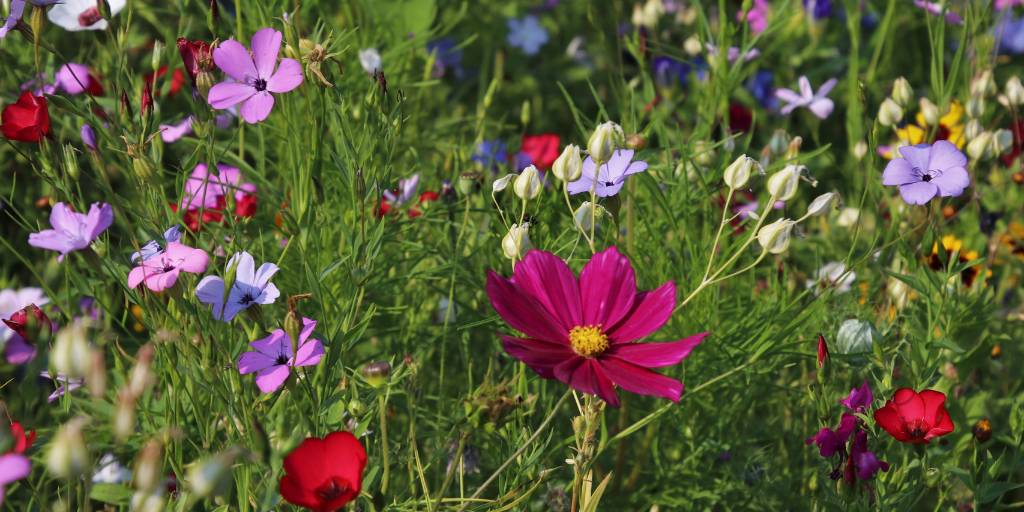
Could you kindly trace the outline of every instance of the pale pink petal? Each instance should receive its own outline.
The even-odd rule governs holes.
[[[297,61],[289,58],[284,58],[281,62],[277,70],[267,83],[267,90],[274,93],[284,93],[292,90],[302,84],[303,80],[303,72],[301,64]]]
[[[258,92],[254,87],[245,84],[232,82],[223,82],[213,86],[208,93],[208,103],[215,109],[224,109],[229,108],[249,99]]]
[[[251,41],[252,53],[252,60],[254,63],[257,75],[264,80],[268,79],[273,74],[275,65],[280,49],[282,38],[282,33],[272,28],[263,28],[254,34]]]
[[[241,117],[248,123],[253,124],[263,121],[268,117],[274,105],[275,101],[273,95],[266,91],[260,91],[253,95],[244,102],[240,110]]]
[[[775,96],[780,99],[788,103],[797,104],[801,103],[803,99],[795,92],[789,89],[780,88],[775,91]]]
[[[156,272],[148,276],[145,281],[146,287],[155,292],[161,292],[173,287],[180,273],[180,269],[175,268],[167,272]]]
[[[810,100],[814,96],[812,87],[809,80],[806,76],[801,76],[798,80],[801,98],[806,101],[806,100]]]
[[[140,266],[135,267],[129,272],[127,284],[129,288],[135,288],[144,280],[145,276],[145,270],[144,266],[140,265]]]
[[[826,119],[832,112],[834,108],[834,103],[831,99],[825,98],[820,98],[812,101],[807,107],[820,119]]]
[[[13,482],[26,478],[31,473],[31,463],[28,458],[20,454],[10,453],[0,456],[0,486],[4,486]]]
[[[248,82],[253,79],[257,78],[257,71],[252,58],[246,48],[240,43],[234,39],[230,39],[221,43],[213,52],[213,60],[218,67],[234,80],[243,84]]]

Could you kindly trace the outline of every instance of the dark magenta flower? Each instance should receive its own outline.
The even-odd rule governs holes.
[[[873,396],[866,379],[859,388],[853,388],[847,398],[840,401],[840,403],[852,411],[857,412],[863,412],[869,408],[873,401]]]

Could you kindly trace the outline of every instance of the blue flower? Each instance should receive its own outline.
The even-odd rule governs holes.
[[[690,65],[670,57],[662,56],[653,58],[652,67],[656,83],[662,87],[672,87],[675,83],[684,88],[687,86],[688,75],[690,71]]]
[[[473,156],[472,160],[480,164],[484,167],[492,171],[497,170],[498,165],[506,163],[508,158],[506,150],[506,145],[504,141],[495,139],[493,140],[485,140],[479,143]]]
[[[747,81],[747,88],[760,105],[766,109],[773,110],[777,107],[778,101],[774,94],[774,76],[772,72],[768,70],[759,70]]]
[[[833,8],[831,0],[803,0],[803,5],[805,10],[810,13],[813,19],[818,20],[831,17],[833,12]]]
[[[1006,17],[997,25],[994,32],[999,41],[998,46],[1000,53],[1009,54],[1024,54],[1024,16],[1017,18]]]
[[[444,76],[450,69],[455,79],[461,79],[464,72],[462,65],[463,53],[461,49],[457,47],[456,42],[451,37],[445,37],[427,43],[426,48],[427,52],[435,55],[434,70],[434,77]]]
[[[528,55],[534,55],[538,53],[541,47],[548,42],[549,36],[546,30],[540,24],[537,17],[533,15],[528,15],[520,19],[510,18],[506,21],[508,31],[507,42],[510,46],[519,48]]]

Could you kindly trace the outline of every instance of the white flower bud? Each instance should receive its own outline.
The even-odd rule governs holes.
[[[967,140],[972,140],[978,137],[984,131],[980,121],[976,119],[972,119],[967,122],[964,132],[964,135]]]
[[[715,150],[711,143],[701,140],[694,143],[694,154],[693,159],[698,165],[705,166],[710,165],[713,161],[716,155]]]
[[[580,148],[573,144],[565,146],[560,156],[553,162],[551,169],[553,175],[558,179],[567,182],[572,182],[580,179],[582,172],[582,161]]]
[[[975,77],[970,86],[970,92],[973,97],[983,98],[994,94],[997,90],[996,85],[991,70],[985,70],[976,77]]]
[[[764,226],[758,231],[757,236],[758,241],[765,251],[774,254],[780,254],[786,251],[790,243],[791,235],[792,230],[796,223],[790,219],[783,218]]]
[[[538,169],[534,165],[530,165],[521,172],[515,179],[513,186],[513,190],[516,195],[522,199],[527,200],[531,200],[537,197],[541,193],[543,186]]]
[[[841,209],[835,223],[841,227],[848,228],[856,225],[860,217],[860,213],[859,209],[851,207],[846,207]]]
[[[90,346],[86,338],[86,324],[80,320],[75,322],[59,331],[50,354],[50,361],[55,375],[64,375],[70,379],[82,378],[89,372],[92,360]]]
[[[186,480],[190,489],[199,497],[206,497],[219,495],[225,493],[233,480],[231,470],[234,457],[229,453],[225,452],[194,463],[189,469]]]
[[[774,200],[786,201],[795,196],[801,174],[806,168],[803,166],[790,164],[774,174],[768,179],[767,186],[769,193],[773,196]]]
[[[87,420],[85,417],[76,417],[60,427],[49,444],[46,459],[47,469],[52,476],[64,479],[75,479],[90,469],[89,455],[86,448],[82,434],[82,430]]]
[[[857,354],[870,352],[875,341],[879,336],[878,332],[869,322],[855,319],[850,319],[845,321],[841,324],[833,344],[836,353],[841,354]]]
[[[992,132],[984,131],[970,141],[967,146],[966,151],[967,153],[972,159],[979,160],[986,158],[991,155],[991,151],[993,142]]]
[[[704,51],[704,47],[697,36],[691,36],[683,43],[684,50],[688,55],[692,56],[696,56],[700,54]]]
[[[862,160],[866,155],[868,151],[868,146],[866,142],[862,140],[860,140],[853,146],[852,151],[853,156],[858,160]]]
[[[899,77],[894,81],[892,93],[892,98],[899,106],[904,107],[908,106],[913,99],[914,93],[909,81],[903,77]]]
[[[967,102],[965,110],[969,118],[980,118],[984,113],[985,106],[984,103],[984,97],[976,96],[970,98]]]
[[[492,192],[495,193],[503,191],[518,175],[513,173],[510,173],[494,181],[492,185]]]
[[[837,194],[833,192],[829,192],[820,195],[814,199],[808,207],[806,215],[807,217],[820,215],[827,212],[831,206]]]
[[[773,132],[769,142],[769,148],[773,154],[778,155],[785,152],[790,144],[791,138],[785,130],[778,129]]]
[[[886,98],[880,106],[878,114],[878,122],[884,126],[892,126],[897,124],[902,120],[903,114],[903,110],[898,103],[891,98]]]
[[[1013,133],[1007,129],[998,129],[993,135],[993,145],[992,147],[995,155],[1001,155],[1012,149],[1013,145]]]
[[[595,205],[589,201],[585,201],[574,213],[574,220],[577,227],[584,232],[589,232],[593,226],[592,222],[596,222],[607,214],[607,210],[601,205]]]
[[[909,301],[910,288],[906,283],[901,280],[891,277],[890,276],[886,286],[886,291],[896,309],[899,310],[904,308]]]
[[[760,168],[760,164],[752,158],[744,154],[740,156],[724,170],[723,178],[727,186],[732,190],[743,188],[749,180],[752,170],[756,168]]]
[[[1014,76],[1007,80],[1005,87],[1005,94],[1009,103],[1014,106],[1019,106],[1024,104],[1024,86],[1018,76]]]
[[[922,97],[919,101],[919,105],[920,111],[928,126],[936,126],[939,124],[941,116],[939,109],[936,105],[927,98]]]
[[[510,259],[515,260],[522,259],[525,255],[532,247],[529,237],[529,229],[530,225],[527,221],[520,225],[516,224],[512,225],[509,231],[502,240],[502,248],[505,256]]]
[[[600,124],[593,132],[588,141],[587,147],[588,153],[596,163],[603,163],[608,162],[614,153],[614,151],[623,145],[625,136],[622,127],[611,121]]]
[[[164,495],[142,491],[136,491],[133,495],[131,501],[131,510],[135,512],[160,512],[165,510]]]

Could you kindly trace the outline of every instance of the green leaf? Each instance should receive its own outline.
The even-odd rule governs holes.
[[[116,505],[127,505],[130,501],[133,493],[132,489],[124,485],[105,483],[99,483],[92,486],[90,494],[90,499],[101,502]]]

